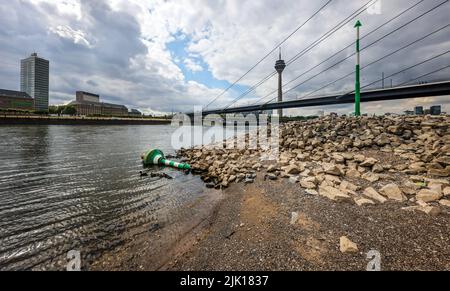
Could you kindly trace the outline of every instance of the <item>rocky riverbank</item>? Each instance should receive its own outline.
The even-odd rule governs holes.
[[[361,207],[392,202],[403,202],[401,208],[406,211],[419,211],[431,215],[438,215],[443,208],[450,207],[450,151],[449,116],[432,117],[428,116],[387,116],[355,118],[328,116],[320,119],[282,124],[280,130],[280,150],[278,160],[269,162],[260,160],[267,153],[263,150],[253,149],[229,150],[196,147],[179,152],[202,177],[208,187],[226,188],[232,183],[253,183],[256,176],[260,174],[267,180],[285,179],[303,189],[307,195],[319,195],[336,202],[354,203]]]
[[[261,150],[227,150],[196,148],[179,151],[190,162],[208,186],[223,189],[224,198],[206,231],[196,236],[196,241],[188,251],[173,258],[164,268],[172,270],[363,270],[374,267],[372,260],[379,254],[381,261],[380,270],[449,270],[450,236],[450,189],[449,184],[450,162],[449,116],[428,117],[391,116],[354,118],[331,116],[320,119],[281,125],[281,145],[278,161],[261,161],[267,153]]]

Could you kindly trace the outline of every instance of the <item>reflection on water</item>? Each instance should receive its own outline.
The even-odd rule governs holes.
[[[172,169],[163,170],[176,179],[171,180],[155,177],[140,177],[139,172],[142,168],[139,154],[150,148],[160,148],[167,154],[175,154],[170,146],[170,136],[174,129],[168,126],[14,126],[0,128],[0,270],[31,269],[65,269],[67,251],[72,250],[81,250],[84,267],[104,253],[131,240],[141,232],[147,232],[189,217],[190,213],[183,206],[206,195],[204,186],[198,178]]]

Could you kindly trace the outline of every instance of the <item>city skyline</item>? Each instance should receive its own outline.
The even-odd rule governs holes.
[[[0,23],[0,40],[8,45],[1,49],[0,88],[17,89],[18,60],[35,51],[53,64],[50,74],[50,104],[70,103],[76,90],[82,90],[101,94],[107,102],[123,104],[130,108],[136,108],[146,113],[159,113],[175,111],[188,111],[195,105],[205,105],[236,80],[275,45],[323,4],[313,2],[294,3],[286,1],[257,5],[247,2],[229,1],[222,5],[200,1],[185,3],[169,1],[124,2],[120,1],[30,1],[9,1],[2,8],[19,17],[15,19],[7,13]],[[284,59],[288,60],[362,4],[357,1],[334,1],[327,8],[282,46]],[[418,60],[435,55],[449,47],[447,28],[418,44],[379,64],[376,68],[362,72],[362,82],[367,83],[379,78],[383,72],[387,75],[411,64],[412,60]],[[439,8],[388,39],[384,45],[362,52],[362,66],[410,41],[445,24],[446,14]],[[353,25],[349,24],[316,49],[285,70],[283,78],[286,82],[355,39]],[[361,13],[363,35],[418,1],[403,0],[393,3],[381,0],[380,10]],[[212,106],[225,106],[237,96],[273,70],[273,63],[278,57],[276,51]],[[352,70],[355,61],[351,58],[328,74],[326,79],[320,77],[284,96],[285,100],[295,98]],[[440,59],[392,79],[395,85],[432,70],[449,61],[448,55]],[[399,26],[437,5],[440,1],[428,0],[392,22],[393,27]],[[245,104],[254,102],[277,86],[276,79],[272,79],[238,103]],[[345,90],[352,87],[353,79],[348,78],[319,93]],[[443,104],[443,111],[448,111],[448,96],[420,100],[426,105]],[[407,104],[398,101],[389,103],[388,109],[399,112],[416,104],[417,99]],[[390,28],[384,28],[362,41],[362,46],[389,32]],[[286,110],[285,114],[313,114],[318,108]],[[364,112],[382,111],[380,104],[367,104],[362,106]],[[449,78],[448,70],[433,75],[420,81]],[[328,107],[325,111],[349,112],[348,107]],[[353,52],[351,48],[339,56],[349,55]],[[295,15],[287,11],[299,11]]]

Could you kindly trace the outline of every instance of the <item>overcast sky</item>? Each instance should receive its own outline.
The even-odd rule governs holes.
[[[100,94],[103,101],[124,104],[130,108],[137,108],[147,113],[179,111],[192,111],[194,105],[205,105],[241,76],[317,10],[328,1],[234,0],[221,1],[183,0],[165,1],[153,0],[9,0],[1,2],[0,11],[0,88],[19,90],[19,61],[34,52],[50,61],[50,104],[64,104],[74,99],[75,91],[80,90]],[[364,66],[420,38],[449,24],[450,4],[444,0],[382,0],[358,16],[363,24],[361,32],[363,36],[416,3],[422,2],[398,18],[363,39],[360,46],[364,47],[442,2],[446,3],[363,51],[361,59]],[[437,55],[444,53],[450,49],[450,29],[449,26],[371,66],[362,71],[362,86],[381,78],[382,71],[387,76]],[[308,94],[317,95],[353,90],[354,76],[347,77],[319,91],[314,91],[352,72],[356,63],[353,57],[316,77],[311,77],[354,52],[354,45],[285,87],[285,91],[306,80],[310,80],[285,94],[285,99],[301,98]],[[288,61],[367,2],[369,0],[333,0],[326,8],[282,45],[283,58]],[[355,38],[354,19],[341,29],[286,68],[284,78],[285,84],[353,42]],[[228,105],[233,99],[273,71],[274,63],[278,56],[277,50],[209,108]],[[384,103],[362,104],[363,112],[401,112],[418,104],[427,106],[437,104],[444,105],[444,110],[449,111],[450,96]],[[450,65],[450,52],[440,57],[385,80],[385,86],[397,85],[446,66]],[[276,88],[276,79],[272,78],[237,104],[253,104]],[[438,72],[411,82],[443,80],[450,80],[450,68]],[[319,108],[287,110],[288,114],[314,114]],[[325,107],[324,110],[345,113],[351,112],[351,106]],[[371,87],[381,87],[380,82]],[[273,99],[274,94],[263,101]]]

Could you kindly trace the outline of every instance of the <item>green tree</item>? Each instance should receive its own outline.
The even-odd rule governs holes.
[[[75,115],[76,113],[76,108],[73,106],[67,105],[69,106],[65,106],[63,110],[62,109],[61,114],[70,115]]]
[[[59,107],[57,106],[49,106],[49,114],[56,114],[60,113]]]

